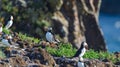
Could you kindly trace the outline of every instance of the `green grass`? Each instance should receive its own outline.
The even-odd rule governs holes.
[[[92,49],[88,51],[87,51],[84,56],[84,58],[94,59],[98,59],[99,58],[99,54],[93,50]]]
[[[3,28],[3,32],[6,34],[10,34],[10,30],[8,29]]]
[[[27,34],[24,34],[20,32],[19,31],[18,36],[21,38],[19,39],[25,40],[36,43],[39,43],[40,41],[40,39],[28,36]],[[10,34],[10,30],[8,29],[3,28],[3,32],[6,34]]]
[[[100,51],[100,52],[95,51],[91,49],[85,53],[84,58],[93,59],[97,59],[102,60],[103,59],[107,59],[113,62],[114,64],[116,61],[120,61],[120,58],[116,59],[115,55],[112,53]]]
[[[2,48],[0,48],[0,58],[5,58],[6,57],[4,53],[2,52]]]
[[[25,34],[23,34],[19,32],[18,37],[19,35],[20,39],[25,40],[36,43],[39,43],[40,41],[40,39],[32,37],[30,37]]]
[[[74,56],[74,55],[76,51],[76,49],[72,47],[72,45],[68,43],[60,43],[58,46],[58,48],[54,48],[48,47],[46,49],[48,52],[49,53],[55,56],[59,56],[57,57],[63,56],[70,57]]]
[[[67,43],[63,44],[64,43],[60,43],[58,47],[60,48],[55,48],[47,47],[46,49],[48,52],[49,53],[54,56],[58,56],[59,57],[63,56],[70,57],[74,56],[75,52],[76,54],[77,49],[73,48],[71,44]],[[99,59],[100,60],[107,59],[113,62],[114,64],[116,61],[120,61],[120,58],[116,59],[115,55],[112,53],[100,51],[100,52],[95,51],[92,49],[91,49],[87,51],[83,57],[89,59]]]

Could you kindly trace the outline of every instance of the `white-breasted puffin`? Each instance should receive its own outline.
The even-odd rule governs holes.
[[[48,28],[46,35],[46,40],[51,43],[57,43],[60,42],[56,40],[54,34],[52,32],[52,28]]]
[[[10,16],[10,19],[5,26],[5,29],[8,29],[12,26],[13,22],[13,16]]]
[[[86,42],[82,42],[81,45],[80,49],[78,50],[74,56],[74,57],[78,57],[79,58],[78,65],[77,63],[78,67],[84,67],[83,57],[85,53],[88,48],[88,44]]]
[[[83,42],[82,41],[81,46],[78,50],[74,56],[75,57],[83,57],[83,56],[88,48],[88,44],[86,42]]]
[[[2,27],[2,23],[0,23],[0,34],[2,34],[3,28]]]

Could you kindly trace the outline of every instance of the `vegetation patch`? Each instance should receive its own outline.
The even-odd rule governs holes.
[[[3,28],[3,32],[6,34],[10,34],[10,30],[9,30],[5,28]]]
[[[91,49],[85,53],[84,58],[93,59],[97,59],[102,60],[107,59],[113,62],[114,63],[118,61],[120,61],[120,58],[116,58],[114,54],[112,53],[100,51],[101,52],[95,51],[92,49]]]
[[[69,57],[73,57],[75,54],[77,50],[75,47],[74,49],[70,43],[61,43],[57,46],[60,48],[56,48],[48,47],[46,49],[51,55],[61,57],[62,56]],[[116,56],[112,53],[100,51],[101,52],[95,51],[92,49],[91,49],[87,51],[83,57],[89,59],[98,59],[102,61],[102,60],[107,59],[110,61],[112,61],[114,63],[118,61],[120,61],[120,58],[116,58]]]
[[[4,47],[0,47],[0,58],[5,58],[6,57],[3,51],[1,50],[5,48]]]
[[[20,39],[29,41],[30,42],[39,43],[40,41],[40,39],[32,37],[30,37],[25,34],[23,34],[19,32],[18,37],[19,35]]]
[[[70,57],[74,56],[75,52],[76,54],[77,49],[73,48],[71,44],[69,43],[60,43],[58,46],[58,48],[54,48],[48,47],[46,49],[48,52],[54,56],[58,56],[59,57],[63,56]]]

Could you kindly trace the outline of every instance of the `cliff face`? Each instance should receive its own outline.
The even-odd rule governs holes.
[[[98,21],[99,11],[101,0],[89,0],[91,1],[85,0],[67,0],[63,1],[63,4],[60,10],[56,12],[55,12],[53,20],[53,24],[56,28],[56,32],[60,32],[61,28],[62,29],[64,30],[63,34],[62,31],[60,35],[64,34],[64,38],[68,41],[72,43],[75,47],[79,48],[81,42],[86,40],[89,45],[89,47],[94,49],[97,50],[105,50],[106,52],[106,47],[105,43],[101,30],[100,30]],[[56,24],[58,24],[59,22],[60,26]],[[57,29],[57,27],[58,27],[60,28]]]
[[[15,18],[14,23],[13,29],[18,31],[18,30],[26,32],[29,34],[35,35],[35,36],[39,38],[40,37],[44,37],[45,31],[46,33],[45,28],[49,26],[53,26],[55,33],[60,35],[59,36],[62,38],[63,41],[72,43],[74,47],[79,48],[82,41],[87,41],[88,44],[90,48],[92,48],[96,50],[102,50],[106,51],[106,47],[105,42],[100,29],[99,26],[98,22],[99,10],[101,2],[101,0],[64,0],[38,0],[30,1],[26,0],[20,1],[22,0],[18,0],[12,1],[7,0],[0,2],[1,4],[0,11],[1,9],[0,16],[1,16],[0,21],[4,23],[5,21],[1,20],[7,18],[4,18],[10,14],[14,15]],[[8,5],[5,4],[7,3]],[[46,21],[43,21],[44,20]]]

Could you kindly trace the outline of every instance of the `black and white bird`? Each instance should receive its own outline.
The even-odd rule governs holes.
[[[48,30],[46,34],[46,40],[51,43],[57,43],[61,41],[57,40],[56,41],[54,34],[52,32],[52,28],[48,28]]]
[[[10,46],[9,40],[7,39],[9,39],[8,36],[9,35],[4,35],[2,41],[1,40],[2,44],[3,44],[7,46]]]
[[[83,57],[85,53],[88,48],[88,46],[86,42],[82,42],[81,45],[80,49],[78,50],[74,56],[74,57],[78,57],[79,59],[77,66],[78,64],[78,67],[86,67],[84,66]]]
[[[2,34],[3,28],[2,27],[2,23],[0,23],[0,34]]]
[[[83,42],[82,41],[81,46],[78,50],[74,56],[75,57],[83,57],[83,56],[88,48],[88,44],[86,42]]]
[[[3,29],[1,23],[0,26],[0,39],[1,41],[3,37],[2,36],[3,32],[2,34]]]
[[[5,26],[5,29],[8,29],[12,26],[13,22],[13,16],[10,16],[10,19]]]

